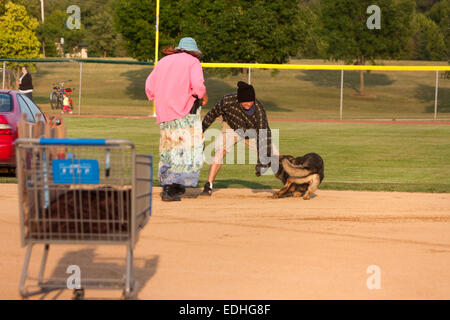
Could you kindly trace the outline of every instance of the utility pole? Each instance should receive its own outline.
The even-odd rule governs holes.
[[[44,23],[44,0],[40,0],[41,6],[41,13],[42,23]]]
[[[41,14],[42,24],[44,24],[44,0],[40,0],[41,8]],[[43,55],[45,58],[45,43],[43,40],[42,45],[43,51]]]

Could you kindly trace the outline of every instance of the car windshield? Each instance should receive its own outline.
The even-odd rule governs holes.
[[[13,109],[12,97],[9,94],[5,93],[0,93],[0,112],[11,112]]]

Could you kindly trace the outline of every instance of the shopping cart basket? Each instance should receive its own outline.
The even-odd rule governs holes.
[[[125,140],[83,139],[43,139],[17,139],[16,144],[18,185],[19,189],[20,223],[22,247],[28,246],[20,282],[20,294],[24,297],[57,289],[67,288],[67,278],[43,278],[50,244],[94,244],[125,245],[127,249],[125,273],[123,279],[80,279],[80,286],[74,290],[74,298],[84,297],[84,288],[123,288],[123,298],[133,298],[137,284],[133,278],[133,251],[140,231],[146,224],[151,214],[152,198],[152,155],[136,155],[133,143]],[[28,270],[32,249],[35,244],[44,244],[44,251],[38,276],[34,278],[28,276]],[[25,285],[27,280],[37,281],[38,290],[30,291]]]

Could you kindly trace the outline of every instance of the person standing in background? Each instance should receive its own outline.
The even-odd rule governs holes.
[[[160,155],[158,175],[160,184],[164,187],[161,196],[163,201],[181,201],[180,197],[185,191],[185,187],[196,187],[197,185],[203,161],[203,147],[202,124],[200,115],[201,107],[206,105],[208,101],[200,59],[202,54],[193,38],[185,37],[180,40],[179,44],[175,49],[171,48],[163,50],[166,55],[157,64],[146,80],[145,91],[149,100],[155,100],[156,121],[160,126],[160,140],[159,149]]]
[[[22,75],[17,82],[19,86],[19,92],[25,95],[33,101],[32,94],[33,90],[32,77],[25,66],[23,66],[22,69]]]

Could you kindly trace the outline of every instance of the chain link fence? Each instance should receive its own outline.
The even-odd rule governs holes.
[[[209,110],[224,94],[235,92],[237,81],[242,80],[253,83],[258,99],[264,104],[270,119],[295,119],[388,120],[397,119],[450,120],[450,80],[448,76],[450,69],[447,62],[395,61],[382,62],[377,66],[352,66],[336,65],[326,62],[320,66],[317,60],[303,60],[291,65],[216,64],[204,63],[205,82],[209,96],[209,105],[203,109]],[[69,80],[64,86],[76,88],[72,95],[74,106],[74,115],[99,115],[154,116],[153,103],[148,101],[144,89],[146,79],[154,67],[152,62],[141,62],[122,59],[0,59],[2,67],[2,88],[15,89],[14,73],[7,69],[9,63],[17,63],[25,65],[34,64],[36,70],[32,72],[34,89],[33,96],[35,102],[48,114],[61,111],[51,109],[49,98],[53,83]],[[361,77],[365,87],[361,89]]]

